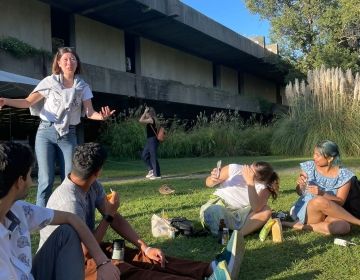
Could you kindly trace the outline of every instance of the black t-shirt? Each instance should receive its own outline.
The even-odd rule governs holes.
[[[146,128],[147,138],[154,137],[156,137],[157,132],[156,123],[155,125],[155,120],[156,119],[152,118],[153,122],[153,124],[148,123],[146,126]]]

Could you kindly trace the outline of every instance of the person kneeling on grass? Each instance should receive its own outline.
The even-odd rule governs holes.
[[[268,220],[271,216],[272,212],[267,203],[270,196],[276,199],[279,189],[279,177],[270,164],[265,162],[255,162],[250,165],[231,164],[221,168],[220,173],[216,167],[212,170],[211,175],[206,178],[206,187],[213,187],[218,186],[208,202],[201,207],[200,212],[200,219],[204,227],[209,230],[215,237],[218,233],[220,220],[223,218],[227,228],[231,230],[242,230],[244,236],[253,232],[261,228]]]
[[[53,209],[63,209],[78,215],[90,228],[98,242],[102,241],[109,225],[122,237],[134,245],[138,249],[125,248],[124,262],[114,261],[121,272],[121,279],[154,279],[159,280],[163,279],[172,280],[208,279],[227,280],[236,279],[239,273],[240,263],[244,252],[242,234],[235,230],[233,234],[227,248],[217,260],[210,263],[166,257],[161,249],[149,247],[139,236],[123,216],[117,212],[119,205],[119,195],[113,191],[111,198],[107,199],[102,185],[97,181],[107,156],[105,149],[98,143],[87,143],[77,147],[73,156],[72,171],[50,197],[47,206]],[[92,259],[88,257],[84,249],[86,264],[85,270],[86,279],[96,279],[96,269]],[[56,227],[48,226],[40,231],[40,247],[51,237]],[[95,227],[95,212],[97,208],[103,217],[96,229]],[[111,256],[111,243],[101,243],[106,255]]]
[[[29,148],[21,144],[9,142],[0,143],[0,279],[8,279],[23,280],[40,279],[75,280],[84,279],[83,258],[80,240],[87,246],[98,267],[98,279],[119,279],[120,275],[118,269],[110,263],[86,225],[76,215],[61,211],[56,211],[22,201],[28,194],[32,181],[30,176],[34,157]],[[30,233],[48,225],[61,225],[44,244],[42,248],[35,256],[32,262]]]
[[[329,140],[325,140],[317,144],[314,149],[313,160],[304,162],[300,164],[302,170],[297,182],[296,190],[300,196],[291,210],[291,215],[295,220],[295,222],[283,222],[283,225],[299,230],[307,230],[317,232],[325,235],[340,234],[345,234],[349,233],[351,229],[350,224],[360,225],[360,219],[358,219],[343,208],[351,187],[351,180],[355,173],[341,166],[340,155],[339,149],[337,144]]]

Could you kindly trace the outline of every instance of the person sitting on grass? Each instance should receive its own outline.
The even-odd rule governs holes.
[[[0,146],[0,279],[14,279],[23,280],[40,279],[75,280],[84,279],[83,258],[80,240],[86,245],[94,259],[98,268],[98,279],[119,279],[120,275],[118,270],[108,259],[101,249],[88,228],[79,217],[71,213],[56,211],[28,203],[21,200],[27,197],[32,180],[30,175],[34,158],[30,149],[22,144],[10,142],[2,142]],[[57,229],[37,253],[32,261],[30,232],[36,231],[47,225],[61,225]]]
[[[339,148],[337,144],[329,140],[325,140],[317,144],[314,149],[313,160],[304,162],[300,164],[302,171],[298,179],[296,188],[297,192],[300,196],[291,211],[292,216],[296,222],[283,222],[284,226],[291,227],[298,230],[307,230],[317,232],[325,235],[340,234],[345,234],[349,233],[351,229],[350,224],[360,225],[360,220],[352,215],[342,207],[346,200],[351,186],[351,179],[355,174],[341,165]]]
[[[122,279],[155,279],[159,280],[163,279],[172,280],[209,279],[228,280],[235,279],[239,273],[240,265],[244,251],[243,247],[242,236],[238,231],[234,232],[224,254],[211,263],[180,259],[172,257],[166,257],[160,249],[151,247],[142,239],[123,216],[118,213],[119,197],[116,192],[112,192],[111,198],[107,199],[102,185],[97,181],[107,156],[105,149],[99,143],[87,143],[77,147],[73,156],[72,171],[62,183],[51,195],[47,205],[49,208],[66,210],[79,216],[93,232],[98,242],[102,241],[110,224],[115,232],[134,245],[138,249],[125,248],[124,262],[118,262],[114,261],[120,270]],[[84,250],[86,265],[85,269],[86,279],[96,279],[96,266]],[[52,235],[56,227],[48,226],[40,231],[40,248]],[[110,243],[102,243],[103,250],[110,258],[112,249]],[[95,229],[95,212],[97,208],[102,215],[102,219]]]
[[[279,189],[279,177],[270,164],[265,162],[255,162],[249,165],[230,164],[220,169],[214,168],[211,173],[206,179],[206,187],[213,187],[218,186],[208,202],[201,207],[200,212],[200,219],[204,227],[209,230],[215,237],[218,233],[220,219],[224,219],[227,228],[231,230],[242,230],[244,236],[254,232],[262,227],[268,220],[271,216],[272,212],[267,203],[270,196],[276,199]]]

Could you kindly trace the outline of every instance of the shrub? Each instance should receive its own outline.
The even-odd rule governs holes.
[[[286,88],[286,95],[289,102],[290,108],[289,114],[283,116],[276,122],[271,147],[272,152],[276,154],[297,155],[305,155],[312,151],[316,143],[322,140],[327,139],[334,141],[339,145],[343,154],[349,156],[354,155],[360,155],[360,139],[357,134],[360,128],[360,77],[358,72],[354,77],[350,69],[345,72],[338,68],[326,69],[323,67],[309,72],[306,82],[295,80],[295,84],[289,83]]]
[[[252,120],[246,123],[242,119],[237,112],[221,112],[213,114],[209,117],[202,113],[198,115],[197,119],[191,124],[191,128],[187,128],[186,124],[179,120],[174,120],[168,125],[167,132],[167,137],[164,143],[160,145],[158,153],[161,158],[199,157],[210,156],[264,155],[270,154],[270,147],[272,131],[271,126],[260,125]],[[116,156],[123,158],[139,158],[145,142],[145,128],[138,121],[140,109],[136,110],[132,110],[126,117],[123,113],[114,122],[109,122],[102,135],[101,141],[110,147],[111,153]]]

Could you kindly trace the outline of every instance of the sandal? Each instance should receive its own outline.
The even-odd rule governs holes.
[[[165,184],[163,185],[161,185],[160,189],[159,187],[159,192],[164,195],[168,195],[173,193],[176,191],[172,189],[171,189],[169,185]]]

